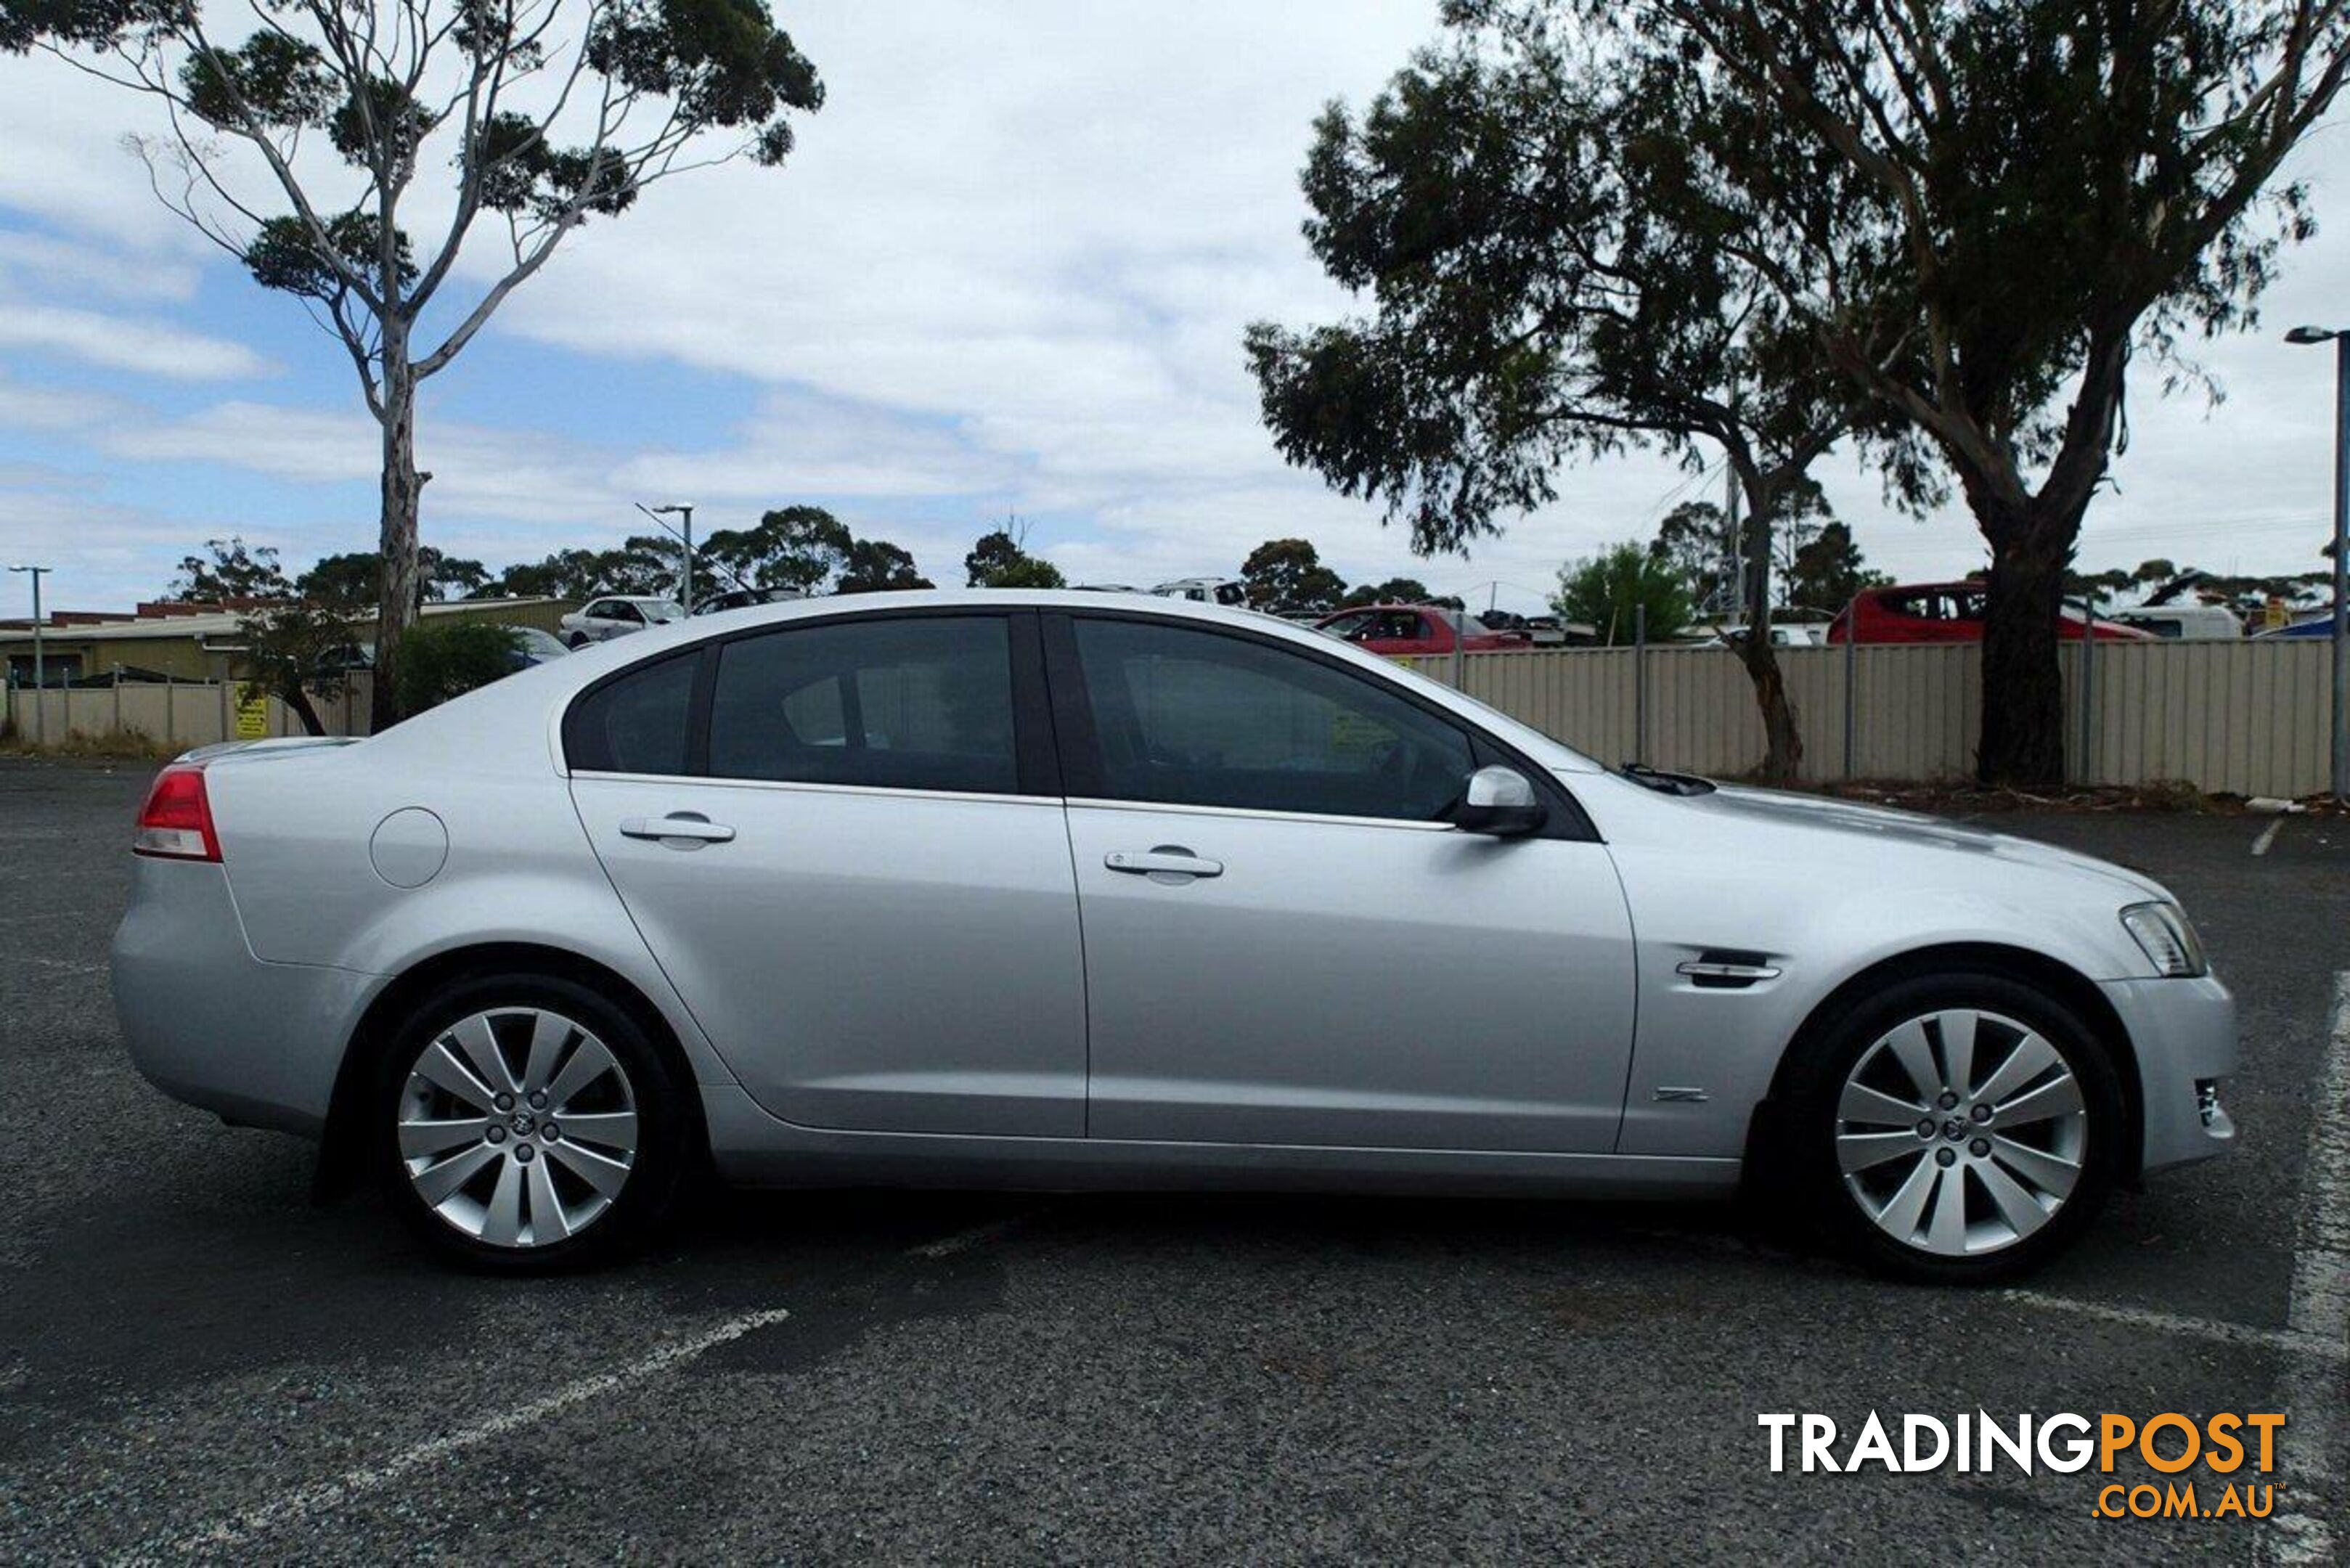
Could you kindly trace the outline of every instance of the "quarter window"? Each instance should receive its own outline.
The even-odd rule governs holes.
[[[787,629],[728,642],[721,649],[711,711],[709,772],[718,777],[974,793],[1015,793],[1017,771],[1008,623],[999,616],[867,620]]]
[[[1108,799],[1420,821],[1440,820],[1456,802],[1472,768],[1470,742],[1461,731],[1377,684],[1296,652],[1243,639],[1135,621],[1078,619],[1074,630],[1097,736],[1101,793]]]
[[[696,655],[691,651],[630,670],[592,691],[571,707],[564,725],[566,754],[573,768],[590,771],[679,775],[689,772],[688,747]]]

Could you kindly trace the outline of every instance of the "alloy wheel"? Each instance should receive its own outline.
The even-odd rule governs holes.
[[[517,1249],[546,1247],[576,1235],[605,1214],[625,1188],[637,1159],[640,1133],[634,1089],[619,1058],[587,1027],[551,1010],[520,1005],[473,1012],[435,1033],[411,1065],[399,1101],[398,1149],[411,1184],[427,1207],[462,1234],[492,1246]]]
[[[1960,1257],[1997,1251],[2022,1242],[2054,1219],[2081,1182],[2090,1128],[2082,1086],[2064,1054],[2039,1033],[2010,1017],[1978,1009],[1954,1008],[1914,1017],[1886,1033],[1863,1052],[1843,1084],[1837,1106],[1836,1152],[1846,1189],[1877,1229],[1904,1246],[1939,1256]]]

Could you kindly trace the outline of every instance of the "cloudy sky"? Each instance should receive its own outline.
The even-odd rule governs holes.
[[[1010,512],[1074,580],[1149,584],[1174,576],[1229,573],[1263,538],[1304,535],[1349,579],[1400,575],[1532,610],[1565,560],[1651,529],[1669,505],[1718,485],[1636,456],[1562,475],[1562,501],[1466,558],[1418,561],[1376,513],[1284,466],[1262,428],[1239,341],[1251,319],[1322,320],[1347,307],[1305,249],[1295,178],[1315,113],[1334,96],[1360,105],[1434,28],[1434,0],[1194,4],[777,0],[778,16],[825,76],[830,99],[782,171],[729,165],[664,183],[622,221],[585,230],[424,395],[419,430],[427,542],[497,565],[641,531],[630,502],[695,501],[703,528],[743,524],[771,505],[812,501],[911,549],[934,580],[957,583],[969,542]],[[46,58],[0,60],[0,557],[53,565],[52,606],[116,607],[161,589],[180,555],[213,535],[277,546],[290,565],[374,545],[374,436],[342,352],[288,297],[265,294],[157,204],[123,136],[147,128],[142,104]],[[2313,570],[2326,526],[2331,386],[2323,357],[2281,344],[2284,325],[2350,316],[2350,155],[2331,131],[2304,155],[2324,232],[2289,261],[2259,333],[2206,347],[2229,396],[2161,403],[2143,376],[2115,489],[2091,510],[2082,556],[2095,568],[2163,556],[2224,569]],[[1872,562],[1911,580],[1964,572],[1983,554],[1963,514],[1916,523],[1887,514],[1872,477],[1833,457],[1819,473]],[[23,614],[18,577],[0,579],[0,614]],[[496,257],[494,242],[468,252],[478,286]]]

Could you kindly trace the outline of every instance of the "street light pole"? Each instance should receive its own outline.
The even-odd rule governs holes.
[[[54,569],[44,566],[23,564],[9,566],[10,572],[29,574],[32,587],[32,603],[35,700],[34,704],[36,744],[45,744],[45,668],[43,637],[43,614],[41,605],[41,576]]]
[[[2350,337],[2342,330],[2303,326],[2287,332],[2287,342],[2307,345],[2331,341],[2336,348],[2334,475],[2332,547],[2333,564],[2331,734],[2331,781],[2335,804],[2350,805]]]
[[[693,607],[693,554],[692,525],[693,504],[671,504],[649,507],[638,502],[638,508],[671,532],[681,537],[684,547],[681,597],[682,609],[690,616]],[[671,514],[682,514],[682,531],[671,527],[662,519]]]

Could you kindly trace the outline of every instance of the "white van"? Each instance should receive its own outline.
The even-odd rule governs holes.
[[[2159,639],[2186,640],[2236,640],[2243,637],[2243,627],[2237,615],[2223,607],[2197,604],[2167,604],[2157,606],[2119,608],[2105,612],[2103,618],[2142,630]]]
[[[1177,579],[1159,585],[1149,591],[1155,596],[1173,597],[1229,607],[1243,607],[1246,601],[1245,586],[1241,580],[1222,577],[1200,576]]]

